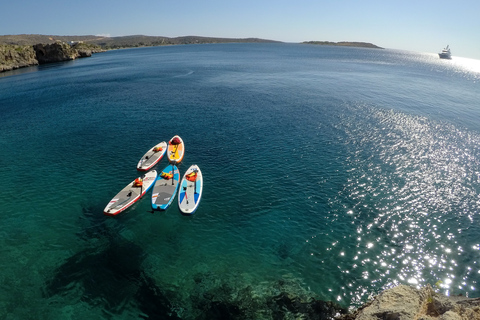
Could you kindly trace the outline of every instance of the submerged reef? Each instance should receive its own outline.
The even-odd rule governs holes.
[[[314,298],[312,292],[304,290],[298,282],[291,278],[281,279],[277,281],[248,285],[242,280],[240,275],[218,275],[208,273],[199,273],[194,277],[195,285],[190,297],[191,301],[191,313],[184,318],[205,319],[311,319],[326,320],[347,312],[346,309],[333,302],[327,302]]]
[[[89,249],[72,256],[56,269],[52,278],[47,281],[44,290],[44,297],[56,301],[58,297],[66,297],[71,301],[79,300],[95,308],[101,308],[106,313],[113,316],[132,313],[131,306],[135,306],[137,316],[144,319],[196,319],[201,320],[234,319],[306,319],[327,320],[346,313],[346,309],[333,302],[325,302],[314,298],[293,279],[282,279],[275,282],[267,282],[256,285],[247,285],[237,274],[221,275],[209,272],[194,274],[193,279],[189,276],[182,280],[181,290],[172,290],[171,285],[163,284],[141,267],[145,256],[141,248],[126,240],[117,240],[101,249]]]
[[[312,291],[306,289],[298,279],[291,275],[258,283],[253,280],[248,273],[241,273],[237,270],[212,269],[212,266],[200,262],[192,266],[187,273],[166,273],[164,269],[158,267],[158,257],[148,254],[143,247],[121,235],[119,225],[113,220],[106,220],[100,215],[96,214],[101,208],[85,204],[82,209],[83,214],[79,222],[81,229],[76,235],[81,242],[85,245],[84,249],[67,257],[48,272],[42,289],[43,297],[51,309],[57,308],[73,318],[85,310],[89,310],[91,318],[100,313],[102,318],[167,319],[201,320],[232,319],[309,319],[326,320],[347,312],[347,310],[333,302],[325,302],[318,299]]]
[[[159,258],[147,253],[144,248],[119,234],[119,226],[114,221],[101,219],[96,213],[102,208],[84,206],[81,222],[82,231],[76,235],[87,246],[82,250],[66,258],[49,273],[42,290],[50,311],[54,307],[72,318],[82,315],[88,309],[93,318],[101,314],[100,318],[171,319],[197,320],[235,319],[252,319],[355,320],[480,320],[480,298],[473,299],[461,296],[445,296],[435,291],[430,285],[420,288],[401,285],[384,291],[356,310],[348,310],[335,302],[322,300],[293,275],[285,275],[278,279],[271,279],[260,282],[256,281],[247,273],[237,270],[216,268],[200,262],[193,265],[187,271],[170,273],[158,266]],[[0,310],[0,319],[4,315]],[[281,247],[281,252],[288,251]]]

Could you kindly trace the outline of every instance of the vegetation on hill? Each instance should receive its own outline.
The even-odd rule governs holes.
[[[73,59],[80,57],[87,57],[94,53],[101,52],[106,50],[139,47],[170,45],[191,44],[232,43],[273,43],[277,41],[255,38],[224,38],[189,36],[177,37],[173,38],[158,36],[152,36],[136,35],[117,37],[107,37],[90,35],[80,36],[63,36],[51,35],[24,34],[20,35],[6,35],[0,36],[0,72],[38,64],[62,61]],[[307,41],[302,43],[307,44],[342,46],[349,46],[369,48],[381,48],[370,43],[358,42]]]
[[[89,57],[93,53],[101,52],[106,50],[137,47],[168,45],[188,44],[249,42],[277,42],[275,41],[254,38],[238,39],[189,36],[173,38],[138,35],[119,37],[105,37],[89,35],[85,36],[66,36],[21,34],[23,35],[8,35],[0,36],[0,72],[39,64],[63,61],[84,57]]]
[[[0,44],[0,72],[7,71],[19,68],[38,64],[36,57],[35,52],[32,46],[18,45],[4,45]]]
[[[96,46],[104,50],[135,47],[169,45],[190,44],[224,43],[270,43],[279,41],[270,40],[255,38],[221,38],[211,37],[189,36],[176,37],[172,38],[160,36],[155,36],[135,35],[115,37],[107,37],[91,35],[79,36],[36,35],[34,34],[23,34],[21,35],[8,35],[0,36],[0,44],[20,45],[51,44],[59,41],[69,43],[81,43],[85,45],[92,45],[90,49],[94,50]],[[312,41],[307,41],[303,44],[331,45],[332,46],[347,46],[371,48],[381,48],[371,43],[361,42],[348,42]]]
[[[345,42],[347,41],[341,42],[320,41],[305,41],[304,44],[326,45],[333,46],[339,46],[360,47],[367,48],[384,49],[371,43],[361,42]]]
[[[70,43],[76,43],[80,42],[84,44],[94,45],[106,50],[112,49],[151,46],[189,44],[224,43],[233,43],[272,42],[279,42],[277,41],[254,38],[218,38],[210,37],[188,36],[172,38],[159,36],[152,36],[136,35],[116,37],[104,37],[91,35],[83,36],[66,36],[44,35],[24,35],[12,35],[0,36],[0,44],[21,45],[50,44],[58,41]]]
[[[104,38],[99,38],[92,40],[88,40],[88,43],[96,44],[106,49],[111,49],[135,47],[169,45],[192,44],[222,43],[241,43],[264,42],[278,42],[276,41],[253,38],[237,39],[239,38],[218,38],[208,37],[188,36],[172,38],[157,36],[151,36],[135,35],[133,36],[114,37]]]

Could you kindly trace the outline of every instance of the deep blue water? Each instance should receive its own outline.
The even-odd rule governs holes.
[[[435,55],[401,51],[288,44],[217,44],[143,48],[99,53],[90,58],[18,70],[0,75],[0,208],[2,223],[0,234],[0,318],[71,319],[129,319],[162,314],[168,307],[183,319],[195,318],[203,311],[198,308],[206,292],[215,299],[220,289],[228,287],[232,300],[248,288],[254,296],[273,296],[282,291],[335,301],[345,307],[356,306],[378,292],[398,284],[434,285],[439,292],[479,297],[480,264],[480,61],[458,58],[446,62]],[[201,205],[193,217],[182,217],[175,203],[166,212],[151,214],[149,196],[115,218],[103,216],[103,208],[121,188],[138,176],[135,164],[150,147],[177,134],[184,139],[186,151],[181,174],[193,163],[200,165],[205,183]],[[168,165],[164,158],[156,170]]]

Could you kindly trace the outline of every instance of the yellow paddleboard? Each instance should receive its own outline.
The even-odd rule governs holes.
[[[177,135],[176,135],[169,141],[168,145],[167,154],[169,162],[177,164],[179,164],[183,159],[185,151],[185,146],[183,140]]]

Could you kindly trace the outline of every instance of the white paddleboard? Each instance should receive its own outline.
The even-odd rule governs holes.
[[[104,210],[104,214],[110,216],[114,216],[125,210],[139,200],[153,185],[157,177],[156,169],[148,172],[142,177],[136,179],[130,183],[115,196],[107,205]],[[142,179],[142,184],[138,186],[137,179]]]
[[[139,161],[137,165],[137,170],[140,171],[148,171],[160,161],[166,152],[167,150],[167,143],[164,141],[156,145],[146,152],[146,153]]]
[[[182,214],[190,215],[194,213],[197,209],[199,205],[201,199],[203,187],[203,177],[202,173],[197,165],[192,165],[185,173],[180,184],[179,189],[178,202],[179,208]]]

